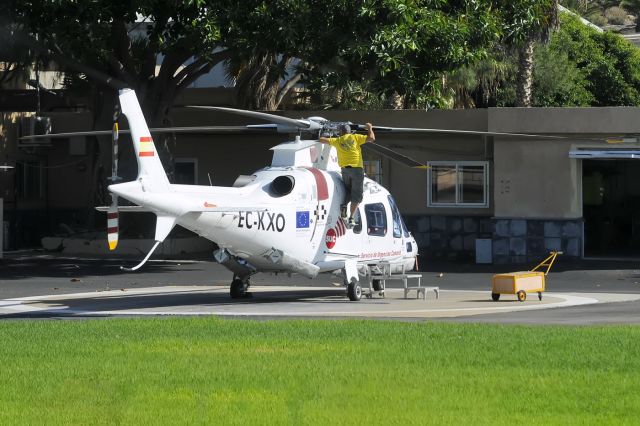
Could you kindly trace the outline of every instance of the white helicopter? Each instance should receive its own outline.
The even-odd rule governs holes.
[[[143,261],[131,270],[138,269],[177,224],[216,243],[218,247],[213,258],[234,273],[230,291],[232,299],[247,296],[251,276],[259,272],[276,272],[297,273],[312,279],[320,273],[342,271],[350,300],[359,301],[363,293],[359,278],[366,274],[370,266],[383,261],[389,263],[392,270],[412,269],[416,261],[417,245],[404,224],[398,208],[389,192],[375,181],[365,178],[363,200],[356,215],[356,226],[349,230],[340,214],[340,206],[345,196],[335,149],[316,140],[302,140],[299,135],[292,141],[275,146],[271,165],[248,176],[241,176],[232,187],[180,185],[170,183],[161,163],[134,91],[124,89],[120,94],[121,109],[128,120],[138,164],[138,178],[134,181],[109,185],[114,201],[108,211],[108,236],[110,248],[115,248],[118,236],[118,212],[117,197],[124,198],[157,215],[155,244]],[[216,108],[277,122],[272,126],[283,132],[327,130],[331,123],[318,117],[300,121],[262,113]]]
[[[115,249],[118,242],[119,211],[151,211],[157,216],[154,246],[138,265],[124,270],[135,271],[145,263],[159,244],[165,240],[176,224],[218,244],[213,258],[234,273],[229,292],[232,298],[248,297],[251,276],[259,272],[297,273],[311,279],[322,273],[341,273],[350,300],[359,301],[363,293],[360,279],[382,263],[390,267],[390,273],[414,269],[418,252],[417,243],[408,230],[391,194],[377,182],[365,177],[363,199],[355,216],[356,224],[351,230],[341,216],[341,206],[346,195],[334,148],[315,139],[302,140],[299,133],[310,132],[317,136],[335,133],[340,124],[318,117],[297,120],[270,114],[219,107],[194,107],[228,112],[271,121],[271,124],[240,126],[241,129],[275,128],[279,132],[298,133],[294,140],[274,147],[272,163],[250,176],[240,176],[232,187],[170,184],[150,133],[165,132],[235,130],[239,128],[210,127],[149,129],[134,91],[128,88],[119,91],[120,107],[128,121],[138,166],[138,176],[134,181],[111,184],[108,188],[112,195],[111,207],[98,209],[107,211],[109,249]],[[435,129],[395,128],[374,126],[375,131],[442,133],[503,136],[516,134]],[[422,164],[377,144],[369,143],[364,146],[411,167],[428,168]],[[113,140],[114,154],[112,182],[117,182],[117,150],[118,130],[117,114],[114,118]],[[128,200],[136,206],[118,206],[118,196]],[[106,134],[110,131],[72,133],[73,135]],[[374,280],[373,290],[383,290]],[[46,136],[71,136],[67,133]],[[517,134],[521,136],[540,136],[527,134]],[[361,130],[365,126],[353,125]]]

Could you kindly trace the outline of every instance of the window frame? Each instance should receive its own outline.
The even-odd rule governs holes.
[[[427,174],[427,207],[442,208],[489,208],[489,184],[490,170],[488,161],[432,161],[428,162],[429,170]],[[455,202],[433,202],[433,183],[432,174],[437,166],[444,166],[454,168],[456,180],[455,185]],[[477,203],[463,202],[461,189],[463,184],[461,181],[462,174],[461,169],[466,166],[482,166],[484,178],[483,181],[483,202]]]

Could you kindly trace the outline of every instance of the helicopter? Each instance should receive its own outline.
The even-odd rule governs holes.
[[[230,289],[231,298],[247,298],[251,276],[259,272],[296,273],[311,279],[322,273],[341,271],[349,299],[356,302],[362,295],[361,276],[366,275],[370,267],[381,262],[389,262],[392,271],[409,270],[414,268],[418,251],[416,242],[407,229],[393,197],[382,185],[366,177],[364,183],[364,198],[354,217],[356,222],[353,228],[348,228],[340,209],[345,194],[335,149],[316,140],[303,140],[298,134],[294,140],[274,146],[272,163],[250,176],[240,176],[231,187],[185,185],[171,184],[163,168],[134,91],[122,90],[119,97],[121,110],[128,120],[138,166],[138,177],[135,181],[111,184],[108,188],[113,197],[113,203],[107,210],[109,246],[113,250],[118,243],[118,211],[153,211],[157,217],[154,246],[140,264],[128,270],[135,270],[142,266],[175,226],[179,225],[215,243],[219,247],[213,254],[214,259],[233,273]],[[319,117],[295,120],[264,113],[212,107],[220,111],[236,113],[269,120],[271,124],[251,126],[255,128],[275,127],[279,132],[304,131],[328,133],[337,125]],[[118,207],[118,196],[140,207],[132,209]],[[414,166],[427,167],[416,162]]]
[[[261,112],[219,107],[192,106],[269,121],[265,124],[230,127],[173,128],[149,129],[134,90],[122,88],[119,92],[119,109],[114,114],[114,125],[111,131],[74,132],[73,135],[112,134],[113,150],[112,183],[107,187],[113,200],[110,206],[97,208],[107,213],[107,237],[110,251],[118,246],[119,212],[152,212],[156,214],[155,244],[137,266],[123,270],[134,271],[143,266],[177,224],[215,243],[214,259],[231,271],[230,296],[234,299],[250,297],[250,279],[257,273],[295,273],[311,279],[322,273],[334,273],[342,276],[348,298],[352,301],[359,301],[363,294],[362,279],[384,264],[389,273],[401,273],[417,267],[418,245],[406,226],[393,196],[379,183],[365,176],[363,186],[363,199],[354,215],[355,225],[348,227],[341,207],[346,194],[335,149],[331,145],[320,143],[320,137],[336,135],[341,124],[350,124],[353,129],[362,131],[366,126],[345,122],[331,122],[321,117],[294,119]],[[272,163],[249,176],[241,175],[231,187],[171,184],[166,174],[153,141],[152,133],[168,132],[257,130],[272,129],[282,133],[296,133],[294,140],[282,143],[272,148]],[[120,183],[117,173],[118,140],[120,133],[131,133],[139,173],[134,181]],[[436,129],[398,128],[374,126],[375,132],[443,133],[502,136],[506,135],[535,136],[539,135]],[[376,143],[368,143],[362,146],[409,167],[424,169],[428,166]],[[130,130],[119,131],[117,118],[120,112],[126,116]],[[127,200],[135,206],[119,206],[119,198]],[[311,133],[313,139],[301,139],[302,133]],[[384,290],[374,280],[373,290]],[[51,137],[71,135],[66,133],[45,135]]]

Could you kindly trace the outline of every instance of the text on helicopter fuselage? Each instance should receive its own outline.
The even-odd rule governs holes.
[[[285,229],[286,222],[285,217],[282,213],[273,213],[262,211],[257,212],[249,211],[242,212],[241,210],[238,219],[238,227],[240,228],[253,229],[254,227],[258,230],[281,232]]]

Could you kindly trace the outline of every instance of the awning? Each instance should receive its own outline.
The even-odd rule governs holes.
[[[569,158],[588,159],[640,159],[640,149],[636,150],[631,150],[627,149],[623,150],[601,150],[583,149],[578,150],[573,150],[569,152]]]

